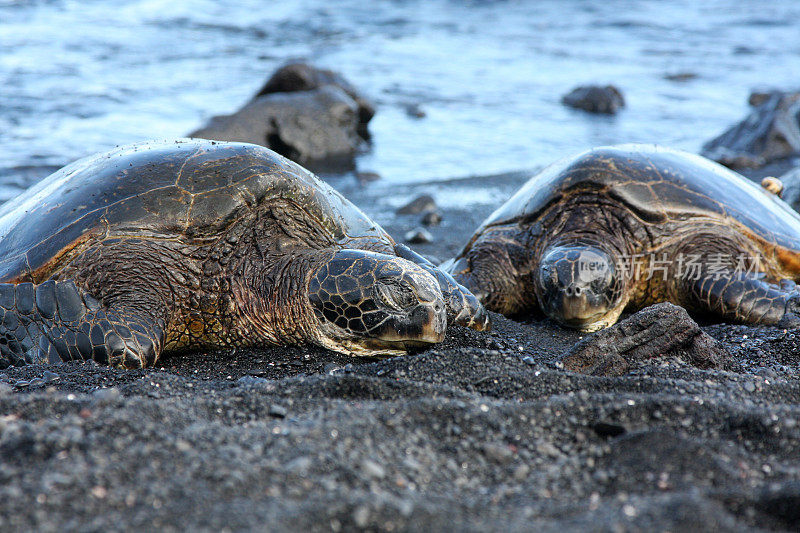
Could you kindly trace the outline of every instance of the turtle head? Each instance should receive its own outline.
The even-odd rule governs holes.
[[[436,279],[432,275],[410,261],[393,256],[358,250],[341,250],[316,268],[309,281],[308,297],[319,324],[320,344],[335,351],[366,356],[400,355],[414,348],[443,341],[447,322],[444,300]]]
[[[599,247],[583,245],[567,245],[553,247],[546,250],[539,264],[536,279],[537,297],[543,312],[551,318],[566,326],[584,331],[595,331],[611,325],[616,322],[627,301],[622,277],[618,273],[614,257]]]

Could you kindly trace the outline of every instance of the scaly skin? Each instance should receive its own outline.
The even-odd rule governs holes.
[[[542,312],[565,325],[589,332],[614,324],[623,311],[632,311],[663,302],[677,303],[696,313],[713,314],[735,322],[800,327],[800,294],[794,284],[795,273],[787,272],[773,255],[765,255],[757,243],[725,225],[713,221],[699,222],[692,225],[666,224],[657,235],[621,205],[592,205],[589,199],[578,201],[569,210],[558,206],[545,213],[534,225],[509,224],[489,227],[472,242],[466,254],[446,267],[455,279],[479,297],[488,309],[508,315],[538,314]],[[637,257],[639,273],[626,277],[619,273],[599,295],[600,303],[588,304],[585,295],[562,299],[562,292],[579,282],[575,261],[564,258],[559,265],[559,283],[548,290],[540,267],[551,252],[564,246],[591,254],[607,254],[615,265],[624,264],[623,257]],[[734,260],[742,256],[754,259],[759,266],[758,272],[738,276],[735,262],[717,265],[717,269],[699,271],[697,279],[688,279],[677,270],[680,257],[698,256],[705,265],[711,257],[725,257]],[[653,257],[670,265],[665,276],[661,266],[650,263]],[[585,312],[585,319],[569,318]]]
[[[283,205],[281,209],[258,212],[237,224],[211,242],[193,246],[173,239],[110,238],[90,247],[53,276],[62,281],[17,285],[16,291],[50,294],[55,286],[62,288],[53,306],[58,312],[48,313],[10,296],[0,303],[5,310],[0,329],[0,363],[11,364],[90,358],[119,367],[134,368],[155,364],[162,352],[188,349],[312,343],[341,352],[359,355],[397,355],[414,346],[442,341],[446,326],[444,303],[436,278],[419,266],[396,256],[361,250],[313,247],[315,228],[297,224],[292,206]],[[330,310],[328,315],[322,314],[320,294],[326,291],[328,301],[335,295],[350,303]],[[16,295],[14,284],[0,284],[3,294]],[[90,288],[96,288],[96,297],[88,292]],[[358,287],[357,298],[351,288]],[[283,241],[283,249],[274,249]]]

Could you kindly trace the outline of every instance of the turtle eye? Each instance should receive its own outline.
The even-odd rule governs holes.
[[[377,281],[375,286],[377,298],[387,307],[396,311],[402,311],[410,308],[417,304],[417,297],[411,288],[406,284],[394,279],[386,279]]]

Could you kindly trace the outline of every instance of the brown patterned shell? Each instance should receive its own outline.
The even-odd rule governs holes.
[[[56,272],[63,260],[73,256],[90,243],[109,238],[132,236],[157,239],[175,239],[192,244],[212,239],[252,207],[276,199],[289,200],[302,207],[309,220],[324,227],[341,246],[361,247],[366,243],[393,245],[391,238],[361,211],[329,186],[301,167],[265,148],[256,145],[198,140],[181,140],[168,142],[149,142],[122,147],[107,153],[83,159],[61,169],[0,208],[0,281],[28,280],[41,281]]]
[[[620,145],[594,149],[552,165],[533,177],[511,198],[486,219],[475,234],[479,234],[487,227],[500,224],[515,223],[526,224],[535,220],[546,210],[579,190],[594,191],[624,205],[642,220],[656,224],[669,221],[691,221],[698,218],[719,221],[735,227],[765,248],[774,248],[784,264],[800,271],[800,215],[784,202],[742,176],[705,158],[685,152],[652,145]]]

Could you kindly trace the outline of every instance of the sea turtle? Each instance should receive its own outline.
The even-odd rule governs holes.
[[[489,317],[474,296],[409,248],[396,244],[386,232],[332,188],[301,167],[261,146],[194,140],[134,144],[70,164],[0,208],[0,364],[14,364],[89,358],[121,367],[142,367],[155,362],[163,351],[194,348],[312,343],[340,352],[361,355],[397,355],[414,346],[442,341],[447,320],[480,329],[487,327]]]
[[[507,315],[533,313],[537,308],[562,325],[592,332],[615,323],[624,309],[634,310],[659,302],[672,302],[696,313],[708,313],[736,322],[794,327],[800,326],[800,294],[794,284],[800,276],[800,216],[778,198],[738,174],[704,158],[681,151],[650,145],[622,145],[594,149],[550,166],[529,180],[516,194],[485,220],[461,253],[443,267],[482,301],[487,308]]]

